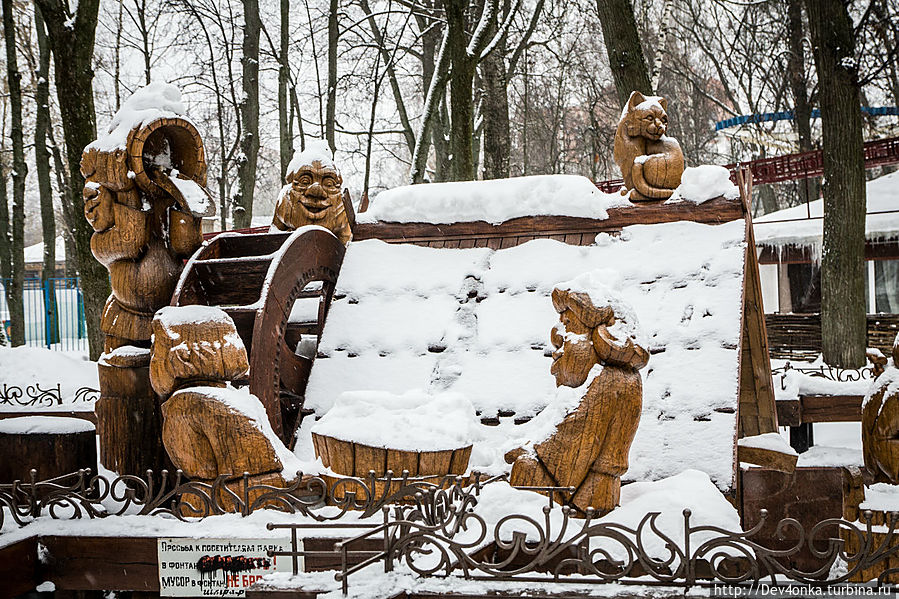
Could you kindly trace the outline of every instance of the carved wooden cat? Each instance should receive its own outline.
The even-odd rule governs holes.
[[[626,190],[630,191],[630,199],[637,201],[668,199],[680,183],[685,164],[683,153],[676,139],[666,136],[668,121],[666,112],[667,102],[665,98],[652,96],[648,97],[635,91],[631,95],[619,122],[614,143],[614,158],[622,173]]]

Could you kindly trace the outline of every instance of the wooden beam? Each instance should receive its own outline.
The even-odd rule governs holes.
[[[738,446],[737,454],[740,462],[756,465],[771,470],[787,473],[794,473],[799,455],[786,453],[770,449],[755,447]]]
[[[802,404],[801,411],[802,422],[806,423],[825,422],[861,422],[861,405],[864,397],[860,395],[804,395],[799,398]]]
[[[43,581],[38,580],[39,567],[38,552],[38,537],[34,536],[8,545],[0,549],[0,597],[16,597],[34,590],[36,586]]]
[[[390,242],[402,242],[411,243],[438,238],[445,240],[458,240],[471,238],[548,237],[555,235],[590,234],[620,230],[624,226],[639,224],[651,224],[680,221],[690,221],[711,224],[718,224],[743,218],[742,202],[721,197],[699,204],[680,202],[666,204],[662,201],[654,202],[641,202],[641,204],[608,209],[608,219],[599,219],[559,216],[531,216],[512,219],[499,224],[493,224],[481,221],[448,224],[383,222],[375,223],[357,223],[354,237],[355,241],[375,238]]]

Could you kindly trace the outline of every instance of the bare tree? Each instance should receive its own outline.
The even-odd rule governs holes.
[[[93,258],[90,247],[92,229],[83,217],[83,177],[80,171],[81,150],[96,138],[96,119],[92,87],[93,73],[91,64],[100,0],[80,0],[74,15],[61,0],[35,0],[43,15],[54,60],[54,70],[58,102],[60,108],[68,163],[69,181],[67,202],[71,207],[76,252],[74,257],[78,267],[85,304],[85,311],[91,359],[97,359],[103,349],[103,335],[99,328],[101,311],[109,292],[109,284],[107,270]]]
[[[12,326],[10,343],[14,346],[25,344],[24,288],[24,229],[25,207],[25,181],[27,174],[27,166],[25,161],[22,116],[23,109],[22,104],[21,77],[18,67],[14,13],[12,0],[2,0],[2,13],[4,37],[6,49],[6,63],[11,113],[10,128],[13,155],[12,170],[12,207],[10,255],[11,261],[11,278],[7,284],[7,298]]]
[[[39,7],[34,5],[34,20],[38,49],[38,62],[35,74],[36,83],[35,102],[34,152],[39,192],[43,243],[43,262],[41,276],[43,282],[46,286],[48,279],[55,277],[56,261],[56,230],[50,162],[51,155],[47,147],[47,133],[51,119],[49,78],[50,54],[46,31]],[[57,343],[59,339],[58,312],[55,291],[45,295],[45,312],[48,323],[46,329],[49,333],[48,343]]]
[[[845,3],[841,0],[806,0],[818,79],[823,139],[824,205],[823,255],[821,269],[822,291],[822,347],[824,359],[830,365],[846,368],[859,368],[865,364],[866,328],[864,261],[866,199],[862,125],[857,60],[855,54],[854,28]]]
[[[596,3],[609,62],[614,79],[620,105],[624,106],[632,91],[640,91],[647,95],[653,93],[650,77],[636,25],[633,8],[630,0],[597,0]]]
[[[233,208],[234,227],[239,228],[251,227],[256,179],[256,167],[260,145],[259,130],[259,77],[260,37],[261,25],[258,0],[242,0],[244,12],[243,51],[241,60],[242,71],[243,96],[239,102],[242,128],[240,145],[241,155],[238,161],[238,179],[239,189],[234,198]]]

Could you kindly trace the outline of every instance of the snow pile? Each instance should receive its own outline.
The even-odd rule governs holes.
[[[718,225],[679,222],[656,225],[626,227],[620,236],[599,235],[595,246],[575,246],[540,238],[509,249],[436,249],[371,240],[350,243],[307,388],[305,406],[324,417],[344,391],[380,391],[400,395],[417,388],[434,395],[448,390],[468,397],[481,418],[499,419],[499,426],[483,426],[472,450],[471,468],[493,475],[509,470],[502,454],[546,434],[548,421],[554,426],[566,406],[575,405],[584,393],[566,388],[568,403],[559,396],[551,370],[550,330],[560,321],[549,297],[553,288],[588,273],[632,308],[641,323],[643,346],[653,354],[643,371],[643,410],[640,427],[630,452],[630,469],[623,480],[657,480],[691,467],[706,472],[721,489],[731,488],[736,412],[745,225],[741,222]],[[524,424],[514,425],[513,419],[533,417],[552,404],[549,412]],[[312,447],[308,431],[302,430],[297,444]]]
[[[486,181],[456,182],[406,186],[385,191],[374,197],[368,211],[357,215],[357,223],[391,222],[423,222],[441,224],[480,221],[496,224],[518,217],[548,215],[607,219],[609,208],[630,204],[622,195],[602,193],[588,178],[572,175],[538,175]]]
[[[408,451],[433,451],[457,449],[471,445],[481,426],[471,402],[459,393],[440,393],[431,395],[417,388],[400,395],[383,392],[358,391],[345,393],[338,397],[333,407],[311,429],[314,433],[371,446]]]
[[[835,381],[822,376],[818,376],[792,369],[775,378],[775,395],[777,400],[792,400],[804,395],[865,395],[871,383],[870,379]],[[809,365],[814,368],[824,362],[816,362]]]
[[[693,469],[687,469],[676,475],[653,482],[637,482],[621,487],[620,506],[597,521],[618,523],[631,528],[636,528],[647,513],[658,512],[659,516],[654,523],[656,529],[682,547],[685,534],[684,509],[691,509],[690,523],[692,527],[711,526],[734,532],[742,531],[738,511],[725,498],[704,472]],[[669,553],[664,539],[647,529],[642,536],[645,551],[649,556],[659,559],[667,558]],[[715,532],[707,530],[693,533],[690,538],[691,547],[699,547],[706,541],[719,536]],[[591,543],[591,552],[601,545],[612,552],[616,551],[616,544],[610,540],[602,543],[595,539]],[[624,557],[623,553],[617,557]]]
[[[757,244],[782,249],[788,246],[808,248],[812,251],[812,255],[820,257],[823,226],[823,200],[819,200],[767,214],[754,220],[754,231]],[[870,181],[866,185],[866,239],[876,241],[899,239],[899,172],[894,172]]]
[[[773,432],[740,438],[738,441],[738,446],[742,447],[762,449],[773,451],[793,456],[798,455],[796,451],[792,448],[784,437],[779,432]]]
[[[681,183],[666,203],[686,201],[699,204],[718,197],[724,197],[730,201],[739,197],[739,189],[730,181],[730,172],[725,167],[713,165],[702,165],[695,167],[687,167],[682,175]]]
[[[121,106],[110,123],[105,134],[87,146],[85,150],[95,149],[100,151],[111,152],[120,149],[125,149],[128,135],[133,129],[142,127],[157,119],[178,117],[185,118],[186,109],[181,97],[181,91],[172,84],[161,82],[154,82],[136,90]]]
[[[319,161],[323,167],[332,169],[336,171],[338,170],[333,160],[333,155],[328,144],[324,140],[316,139],[307,139],[304,150],[295,150],[291,160],[289,163],[286,171],[288,175],[295,173],[303,166],[311,166],[314,161]]]
[[[226,324],[232,323],[230,316],[218,307],[199,305],[188,305],[184,306],[166,306],[157,311],[155,317],[170,334],[178,335],[173,331],[174,327],[186,325],[194,325],[207,323]]]
[[[711,526],[734,532],[742,531],[738,512],[726,499],[705,473],[694,469],[687,469],[679,474],[656,481],[632,483],[621,487],[620,506],[602,517],[593,521],[597,524],[617,524],[635,530],[648,513],[659,513],[654,523],[656,529],[683,548],[685,532],[683,510],[691,509],[690,523],[692,527]],[[495,524],[510,514],[510,506],[514,506],[514,513],[521,514],[541,523],[545,521],[544,509],[547,505],[547,498],[534,492],[515,489],[503,481],[484,485],[475,512],[487,522],[489,534],[493,531]],[[641,537],[646,553],[653,558],[663,559],[669,556],[665,540],[651,530],[646,523]],[[508,520],[500,530],[502,540],[511,540],[514,532],[534,541],[539,540],[537,531],[525,520]],[[621,545],[607,538],[591,538],[590,551],[604,549],[617,558],[627,558]],[[562,520],[561,510],[555,508],[549,515],[552,538],[561,530]],[[712,531],[695,532],[690,539],[691,546],[696,547],[717,535]],[[563,538],[571,538],[583,529],[578,520],[571,520]]]
[[[887,483],[877,483],[865,488],[865,499],[859,506],[860,511],[871,510],[888,512],[895,511],[899,511],[899,486],[894,485]]]
[[[295,478],[296,473],[303,470],[302,465],[294,453],[287,449],[272,429],[265,409],[260,400],[246,388],[238,389],[229,386],[223,387],[196,386],[177,390],[171,397],[173,398],[182,393],[198,393],[214,398],[235,412],[242,414],[251,420],[256,428],[268,439],[283,467],[282,476],[289,481]]]
[[[91,422],[82,418],[49,416],[22,416],[12,418],[0,419],[0,434],[65,434],[95,431],[95,425]]]
[[[0,388],[6,387],[6,395],[11,396],[11,387],[19,387],[23,393],[18,401],[27,402],[30,396],[51,389],[55,392],[58,383],[62,404],[48,405],[50,402],[36,402],[32,405],[24,406],[13,400],[8,403],[0,401],[0,411],[33,411],[41,409],[57,409],[62,405],[66,410],[93,411],[94,401],[72,401],[77,391],[82,388],[99,389],[97,364],[80,353],[53,351],[43,348],[21,346],[13,348],[0,346]],[[30,386],[34,393],[27,392]]]

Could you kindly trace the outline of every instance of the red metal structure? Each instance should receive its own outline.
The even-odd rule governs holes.
[[[799,180],[823,175],[823,159],[821,150],[806,152],[725,165],[731,172],[734,181],[736,171],[739,166],[749,167],[752,172],[754,185],[765,184],[793,180]],[[869,141],[864,144],[865,164],[866,168],[895,164],[899,164],[899,137]],[[615,193],[624,183],[620,178],[595,183],[598,188],[607,193]]]

